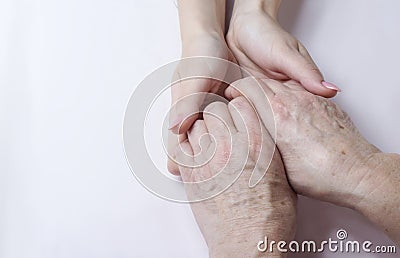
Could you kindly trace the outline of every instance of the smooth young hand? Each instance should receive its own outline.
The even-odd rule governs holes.
[[[300,83],[305,89],[314,94],[326,97],[333,97],[340,89],[336,86],[330,83],[325,82],[321,73],[306,49],[299,41],[283,29],[279,24],[276,18],[279,4],[277,3],[275,8],[257,3],[258,1],[238,1],[235,5],[227,36],[227,42],[238,63],[255,76],[259,78],[268,78],[283,81],[290,80],[294,80]]]

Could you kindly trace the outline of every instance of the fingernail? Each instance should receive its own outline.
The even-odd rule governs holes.
[[[341,89],[332,83],[324,81],[322,81],[321,84],[325,87],[329,89],[334,90],[336,91],[341,92]]]
[[[169,130],[170,130],[178,126],[182,121],[183,116],[182,115],[178,115],[176,119],[172,121],[174,122],[172,123],[171,123],[168,129]]]

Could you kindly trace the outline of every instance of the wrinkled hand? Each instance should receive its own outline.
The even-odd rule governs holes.
[[[306,49],[300,42],[282,28],[278,23],[275,18],[262,9],[258,8],[250,10],[242,11],[245,8],[239,7],[233,13],[227,37],[227,42],[229,47],[240,65],[242,66],[255,76],[261,78],[268,78],[283,81],[291,79],[299,82],[308,91],[315,94],[326,97],[334,97],[339,89],[335,85],[325,82],[321,73]]]
[[[200,182],[225,173],[234,173],[242,171],[244,165],[244,169],[237,181],[225,191],[217,196],[207,200],[190,204],[194,215],[210,250],[210,257],[248,257],[252,254],[261,255],[257,250],[257,243],[266,236],[271,240],[284,240],[289,241],[294,237],[296,212],[296,196],[287,181],[283,164],[278,151],[274,151],[274,143],[253,109],[245,98],[239,97],[227,105],[221,102],[215,102],[206,107],[203,120],[197,120],[188,133],[188,140],[182,143],[181,148],[177,148],[177,157],[182,160],[186,159],[185,164],[203,164],[212,150],[216,150],[211,160],[205,165],[194,168],[179,167],[184,182]],[[249,179],[253,169],[259,173],[268,172],[254,188],[249,188]],[[201,195],[203,191],[213,190],[211,189],[188,185],[185,189],[189,197]],[[246,163],[241,165],[242,157],[249,157]],[[260,161],[256,161],[260,155]],[[272,157],[272,163],[268,165]]]
[[[378,175],[367,167],[372,156],[379,151],[376,147],[367,142],[355,127],[348,115],[337,105],[331,101],[307,92],[299,83],[291,81],[286,83],[281,83],[270,79],[259,80],[261,88],[252,80],[244,79],[235,83],[234,87],[229,87],[226,91],[227,97],[232,98],[244,95],[252,102],[265,125],[270,131],[276,129],[271,135],[276,135],[276,144],[281,154],[290,183],[297,193],[351,208],[362,200],[366,194],[365,190],[370,189]],[[271,104],[266,103],[262,97],[265,93]]]

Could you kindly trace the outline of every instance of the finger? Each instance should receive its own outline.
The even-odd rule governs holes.
[[[185,58],[180,61],[174,75],[173,82],[180,82],[172,86],[172,100],[175,105],[171,111],[170,120],[170,130],[176,134],[180,134],[185,133],[199,116],[200,109],[206,96],[204,93],[214,92],[218,92],[218,88],[222,85],[220,81],[225,77],[225,74],[229,66],[229,62],[223,60],[218,58],[206,58],[194,57],[192,58]]]
[[[317,66],[309,53],[305,47],[299,42],[299,52],[311,63],[316,67],[318,67]],[[341,89],[335,85],[331,83],[324,81],[322,81],[321,84],[325,87],[329,89],[333,90],[337,92],[341,92]]]
[[[232,93],[232,97],[236,98],[242,96],[246,98],[253,105],[265,127],[267,128],[271,136],[275,136],[275,123],[272,109],[270,101],[275,95],[274,91],[269,87],[269,83],[275,81],[271,80],[260,80],[256,81],[250,78],[248,79],[244,79],[236,82],[229,87],[236,89]],[[282,90],[283,86],[279,88]]]
[[[243,132],[248,134],[250,142],[250,145],[257,147],[258,145],[262,144],[263,134],[268,134],[265,127],[260,120],[260,118],[256,112],[255,108],[247,99],[242,96],[239,96],[230,102],[228,107],[231,113],[232,118],[239,132]],[[255,149],[255,154],[257,154],[257,149]],[[273,143],[270,140],[269,143]],[[268,146],[271,147],[272,145]]]
[[[177,160],[175,154],[176,150],[181,143],[187,139],[186,134],[178,135],[176,135],[171,132],[169,132],[168,136],[167,149],[168,153],[167,168],[170,173],[174,175],[178,175],[180,174],[178,164],[173,160]]]
[[[169,129],[176,134],[182,134],[186,132],[196,120],[199,116],[200,108],[204,101],[206,95],[203,93],[209,92],[213,86],[214,82],[209,79],[189,79],[191,80],[182,81],[177,84],[172,86],[172,100],[173,106],[171,110],[170,117],[170,125]]]
[[[296,91],[306,91],[306,90],[299,82],[292,80],[284,82],[283,81],[283,85],[285,85],[285,88]]]
[[[231,101],[229,107],[233,119],[236,125],[238,124],[242,125],[238,128],[239,132],[244,129],[244,132],[248,135],[249,143],[249,154],[253,161],[255,161],[254,169],[249,180],[249,186],[251,187],[256,185],[260,181],[267,171],[274,154],[275,149],[275,145],[271,137],[261,122],[259,117],[255,111],[254,108],[244,97],[240,96]]]
[[[261,133],[261,122],[253,106],[249,103],[245,97],[240,96],[230,101],[228,106],[232,119],[234,122],[235,126],[239,132],[247,133],[249,136],[249,138],[255,138],[260,137]]]
[[[249,88],[252,90],[246,91],[246,94],[249,94],[254,97],[260,94],[263,95],[267,96],[268,98],[272,98],[275,94],[270,88],[266,87],[266,82],[270,81],[274,81],[275,80],[263,79],[256,79],[252,77],[249,77],[236,81],[229,85],[229,86],[225,91],[225,97],[230,100],[231,100],[236,97],[243,95],[242,89]]]
[[[179,166],[179,172],[184,183],[185,182],[191,182],[192,180],[192,174],[193,168],[192,170],[194,159],[193,154],[193,150],[188,140],[184,140],[186,141],[181,142],[179,146],[175,149],[174,154],[175,158],[181,162],[179,163],[186,164],[183,166]]]
[[[190,130],[189,129],[188,136],[189,142],[192,147],[194,155],[196,156],[202,153],[202,150],[206,148],[211,144],[211,140],[208,134],[207,128],[205,124],[204,120],[197,120],[193,125]]]
[[[237,89],[236,91],[235,87],[230,86],[226,88],[224,94],[227,99],[230,100],[235,99],[233,98],[240,96],[241,94]]]
[[[261,79],[260,82],[264,90],[267,89],[273,93],[275,95],[280,92],[290,90],[290,88],[285,86],[283,83],[275,80],[269,79]],[[304,91],[304,88],[303,89]]]
[[[213,102],[206,107],[203,114],[204,119],[208,132],[217,138],[225,138],[233,133],[237,132],[237,130],[230,114],[227,104],[220,102]]]
[[[299,82],[292,80],[291,80],[284,82],[280,82],[275,80],[269,79],[261,79],[262,84],[267,86],[268,89],[276,95],[277,93],[285,91],[307,91]]]
[[[305,48],[301,48],[302,54],[298,51],[294,49],[290,49],[287,53],[287,57],[284,62],[281,63],[281,70],[291,78],[301,83],[304,88],[313,93],[325,97],[332,97],[336,95],[339,89],[331,89],[326,87],[323,83],[324,79],[320,71],[310,56]]]

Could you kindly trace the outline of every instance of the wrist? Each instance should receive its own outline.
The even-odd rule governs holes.
[[[385,209],[384,205],[390,205],[389,201],[394,199],[386,200],[389,195],[395,198],[400,177],[400,155],[396,154],[376,153],[371,156],[367,165],[368,167],[368,173],[359,184],[355,192],[358,196],[362,196],[359,201],[353,204],[353,208],[364,215],[371,213],[382,213],[382,209]]]
[[[396,154],[391,154],[377,153],[371,159],[374,167],[372,168],[371,172],[361,184],[364,189],[364,196],[354,207],[354,209],[370,220],[373,223],[379,227],[393,240],[398,243],[400,243],[400,220],[399,216],[400,210],[400,196],[398,188],[400,181],[400,155]]]
[[[261,11],[267,14],[272,18],[277,21],[277,17],[281,1],[282,0],[236,0],[235,2],[234,9],[234,13],[236,14],[254,12],[259,12]]]
[[[343,198],[338,204],[341,206],[348,207],[361,213],[365,213],[371,209],[378,210],[371,203],[378,203],[383,200],[384,196],[388,194],[387,191],[390,191],[391,178],[394,178],[393,174],[397,173],[396,169],[393,165],[393,159],[396,154],[386,154],[381,152],[377,152],[371,154],[365,159],[353,166],[348,175],[352,175],[356,174],[357,176],[353,177],[349,189],[345,191],[347,198]]]
[[[207,28],[201,25],[194,27],[193,31],[183,34],[182,34],[181,38],[183,48],[184,47],[190,45],[194,42],[199,41],[225,41],[224,36],[222,29],[214,28]]]
[[[336,181],[335,186],[333,186],[331,190],[322,195],[327,197],[321,199],[335,204],[339,206],[346,207],[354,210],[358,210],[359,205],[364,199],[367,194],[371,191],[373,183],[372,177],[376,168],[375,153],[373,152],[365,156],[362,156],[351,159],[351,161],[347,163],[346,167],[350,168],[345,172],[345,177],[340,179]]]
[[[180,23],[181,37],[183,42],[199,37],[200,35],[215,34],[222,35],[220,36],[224,37],[225,24],[225,16],[226,0],[211,0],[193,1],[183,0],[178,2],[179,17]]]

